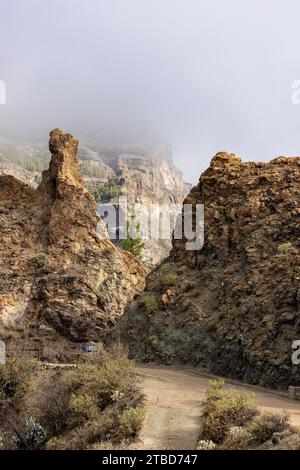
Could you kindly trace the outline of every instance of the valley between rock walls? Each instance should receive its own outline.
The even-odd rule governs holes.
[[[35,189],[11,176],[0,175],[0,333],[9,350],[36,350],[43,360],[51,362],[74,362],[82,345],[88,342],[104,343],[109,348],[122,347],[137,361],[170,364],[187,364],[204,367],[217,374],[272,388],[286,389],[287,385],[298,384],[300,380],[298,368],[291,364],[291,342],[300,335],[300,280],[299,229],[300,203],[299,158],[280,157],[268,163],[243,162],[234,154],[218,153],[184,201],[195,206],[198,202],[205,205],[205,245],[201,251],[191,252],[185,250],[185,240],[174,240],[170,256],[148,275],[135,257],[116,246],[109,239],[99,240],[96,227],[101,223],[96,213],[96,203],[85,186],[80,170],[77,139],[58,128],[50,133],[49,148],[52,156],[49,169],[43,172],[41,184]]]

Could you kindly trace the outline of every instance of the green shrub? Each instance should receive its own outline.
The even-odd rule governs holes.
[[[117,185],[115,181],[110,181],[105,183],[102,187],[91,187],[90,186],[89,191],[94,197],[97,202],[107,202],[114,198],[115,197],[121,196],[123,193],[122,189]],[[88,174],[88,172],[83,170],[82,171],[86,174]],[[80,168],[83,169],[83,163]]]
[[[167,273],[162,277],[161,281],[164,286],[174,286],[177,284],[178,280],[178,276],[174,273]]]
[[[225,439],[223,443],[219,448],[222,450],[244,450],[248,449],[251,438],[251,433],[247,429],[240,426],[235,426],[230,428],[226,435]]]
[[[144,247],[144,243],[142,239],[141,238],[140,232],[140,228],[138,225],[137,230],[137,238],[132,238],[128,230],[129,226],[129,222],[127,225],[127,235],[125,239],[120,239],[119,242],[122,248],[127,251],[131,252],[134,256],[140,257],[143,249]]]
[[[133,365],[124,355],[112,356],[100,348],[97,353],[89,355],[86,362],[72,369],[49,370],[40,370],[41,378],[38,391],[35,383],[33,389],[28,388],[33,379],[36,363],[30,360],[22,361],[18,358],[10,358],[6,366],[0,366],[0,391],[6,402],[5,415],[14,417],[8,423],[15,438],[3,440],[4,430],[0,425],[0,447],[5,447],[23,449],[39,449],[45,447],[49,449],[84,449],[96,442],[113,440],[117,442],[124,438],[123,432],[133,435],[139,429],[140,415],[139,409],[143,396],[137,384],[136,376]],[[37,409],[38,422],[35,416],[22,422],[22,412],[28,409]],[[33,407],[30,391],[36,394]],[[132,409],[137,409],[126,414],[124,412]],[[13,402],[17,398],[22,400]]]
[[[219,309],[225,318],[229,319],[233,319],[239,316],[240,315],[240,311],[238,308],[238,307],[231,303],[228,303],[220,305]]]
[[[204,409],[202,425],[202,430],[199,444],[201,448],[209,450],[216,448],[222,450],[241,450],[263,448],[273,448],[277,441],[278,448],[297,448],[300,438],[298,431],[293,430],[289,423],[287,413],[275,414],[268,412],[260,412],[254,404],[252,397],[233,390],[226,391],[222,388],[224,384],[224,380],[214,380],[209,382],[209,386],[206,393],[206,398],[204,402]]]
[[[69,411],[70,415],[68,419],[68,423],[73,427],[83,424],[85,421],[94,419],[98,416],[99,412],[96,396],[92,396],[91,394],[85,393],[78,394],[74,393],[71,397],[69,403]]]
[[[11,204],[11,201],[10,200],[0,199],[0,207],[5,207],[10,204]]]
[[[196,283],[193,281],[189,280],[185,280],[183,284],[183,291],[186,292],[187,292],[195,288],[196,287]]]
[[[144,307],[147,312],[151,313],[158,310],[158,305],[155,296],[152,294],[147,294],[145,295],[144,295],[140,302],[141,306]]]
[[[116,428],[120,432],[119,420],[123,410],[127,408],[129,403],[133,406],[141,401],[141,394],[137,386],[133,364],[124,356],[113,358],[103,351],[92,355],[92,363],[83,364],[72,370],[66,371],[60,371],[55,379],[55,387],[49,385],[43,397],[41,408],[44,414],[43,423],[49,430],[52,437],[67,433],[83,433],[81,441],[79,437],[73,436],[79,446],[91,444],[93,435],[104,437],[108,432],[115,432]],[[68,439],[68,446],[71,445]],[[54,440],[51,445],[54,445]]]
[[[145,414],[143,408],[129,408],[124,411],[121,417],[120,422],[120,426],[121,432],[124,437],[128,438],[136,435],[140,430],[142,426],[144,419]]]

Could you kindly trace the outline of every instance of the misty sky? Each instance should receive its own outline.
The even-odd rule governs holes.
[[[268,160],[282,154],[300,155],[300,105],[291,105],[291,83],[300,78],[300,2],[295,0],[54,0],[0,0],[0,79],[7,83],[7,105],[0,105],[0,135],[27,138],[37,137],[46,141],[50,128],[59,127],[81,135],[107,128],[126,133],[138,129],[149,129],[161,134],[172,144],[175,161],[189,181],[196,182],[202,170],[206,168],[212,156],[219,150],[233,151],[247,160]]]

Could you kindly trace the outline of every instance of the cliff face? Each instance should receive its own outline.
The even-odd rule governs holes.
[[[51,328],[69,339],[75,340],[102,339],[107,329],[113,325],[125,306],[144,285],[144,271],[132,255],[116,248],[108,239],[99,239],[97,235],[97,227],[100,221],[96,213],[96,202],[85,187],[80,171],[77,152],[78,141],[61,130],[57,129],[51,132],[49,147],[52,155],[49,170],[43,172],[41,185],[34,189],[11,176],[0,176],[0,332],[19,330],[27,331],[30,324],[31,336],[37,335],[40,328]]]
[[[190,186],[184,182],[182,173],[171,161],[163,160],[155,154],[147,155],[125,153],[120,155],[109,163],[115,171],[115,177],[113,180],[123,195],[127,196],[129,209],[132,204],[141,204],[146,208],[149,215],[158,205],[162,206],[166,205],[174,218],[180,213],[182,201],[189,192]],[[144,246],[141,253],[141,259],[148,272],[169,255],[172,245],[172,233],[171,232],[169,240],[155,240],[151,238],[144,240]],[[117,202],[117,198],[112,198],[110,202]]]
[[[132,356],[147,360],[157,360],[168,363],[179,362],[204,366],[216,373],[272,387],[283,387],[300,382],[300,368],[291,362],[292,342],[300,337],[300,158],[278,158],[268,163],[244,163],[234,154],[219,153],[214,157],[208,170],[203,173],[198,184],[184,201],[191,204],[203,203],[205,207],[205,246],[198,252],[185,251],[185,240],[174,240],[170,258],[148,277],[145,293],[127,309],[119,325],[123,339],[127,343]]]

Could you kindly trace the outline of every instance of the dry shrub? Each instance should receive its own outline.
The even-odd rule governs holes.
[[[272,413],[264,411],[260,414],[254,419],[249,427],[249,430],[257,443],[261,444],[271,439],[274,433],[280,433],[289,427],[289,417],[288,413]]]
[[[19,356],[10,356],[5,365],[0,365],[0,398],[2,405],[6,402],[12,402],[16,403],[23,398],[27,391],[39,367],[38,361],[32,358]]]
[[[219,380],[209,381],[209,386],[206,394],[206,398],[204,402],[203,427],[201,439],[210,440],[218,444],[223,442],[230,428],[234,426],[243,426],[249,423],[258,412],[256,405],[255,407],[253,397],[248,394],[242,394],[234,390],[224,391],[222,388],[225,381]]]
[[[64,436],[55,436],[48,441],[46,446],[47,450],[81,450],[85,449],[90,445],[96,442],[100,442],[108,440],[118,434],[119,421],[117,416],[112,410],[108,410],[103,413],[95,420],[89,421],[78,427],[72,429],[64,434]]]
[[[137,408],[138,412],[131,411],[127,424],[131,426],[130,431],[132,436],[139,430],[141,419],[141,411],[138,407],[142,400],[142,395],[136,383],[136,378],[133,365],[125,356],[115,357],[108,356],[98,366],[93,357],[93,363],[81,365],[70,371],[60,371],[54,381],[55,387],[49,385],[44,394],[41,405],[44,414],[43,419],[43,424],[49,431],[52,438],[47,444],[47,448],[54,448],[83,449],[96,441],[104,441],[122,434],[120,419],[125,419],[124,410]],[[63,433],[64,440],[53,438],[58,437]]]
[[[68,372],[59,371],[54,377],[52,376],[43,393],[40,403],[40,408],[43,414],[43,418],[42,421],[44,425],[48,430],[51,436],[57,436],[67,427],[69,416],[69,403],[72,390],[72,385],[68,379]]]
[[[58,437],[55,436],[48,440],[48,441],[46,444],[46,450],[64,450],[68,449],[68,447],[66,439],[63,437],[62,436]]]
[[[209,382],[209,386],[206,393],[206,398],[204,402],[203,429],[200,438],[202,439],[199,444],[208,449],[216,448],[223,450],[241,450],[263,448],[276,448],[280,449],[287,448],[299,448],[300,436],[299,432],[290,426],[287,413],[280,413],[260,412],[254,404],[253,397],[233,390],[226,391],[222,389],[224,382],[223,380],[215,380]],[[215,447],[211,445],[206,445],[206,443],[214,443]]]

